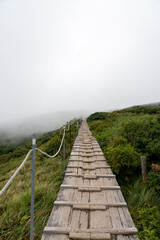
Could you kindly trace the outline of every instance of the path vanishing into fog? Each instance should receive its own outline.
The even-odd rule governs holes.
[[[98,143],[89,130],[87,123],[84,120],[80,129],[72,150],[70,158],[63,182],[60,189],[57,199],[54,203],[54,206],[46,227],[44,229],[42,240],[59,240],[80,239],[87,240],[85,239],[94,240],[110,239],[117,240],[135,240],[137,231],[131,217],[117,181],[105,159],[102,151]]]

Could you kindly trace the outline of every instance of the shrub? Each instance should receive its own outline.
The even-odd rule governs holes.
[[[149,240],[159,240],[160,232],[160,227],[159,229],[160,223],[160,214],[157,207],[155,205],[154,207],[148,208],[142,208],[139,212],[139,217],[141,221],[141,224],[137,227],[139,228],[139,232],[138,236],[142,239]]]
[[[140,165],[140,154],[136,152],[136,150],[129,144],[124,144],[126,145],[120,144],[122,145],[113,146],[115,145],[106,148],[105,152],[105,156],[107,160],[107,161],[110,165],[111,166],[113,171],[117,174],[118,174],[123,167],[127,167],[128,168],[132,167],[136,167]]]
[[[49,141],[47,143],[45,146],[45,147],[44,151],[48,153],[49,154],[53,155],[54,154],[58,151],[61,141],[61,138],[57,135],[55,136]]]
[[[160,193],[160,174],[156,173],[152,171],[151,170],[148,174],[148,178],[150,186]]]
[[[103,120],[107,117],[107,113],[105,112],[97,112],[95,113],[90,115],[87,119],[87,121],[88,121],[91,122],[89,121]]]

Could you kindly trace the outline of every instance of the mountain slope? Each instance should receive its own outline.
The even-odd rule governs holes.
[[[139,231],[139,237],[143,240],[158,240],[160,235],[160,207],[159,203],[160,201],[160,174],[152,171],[151,167],[152,163],[160,164],[160,119],[159,110],[157,107],[153,113],[152,108],[140,106],[137,112],[137,107],[133,107],[127,110],[126,109],[109,113],[95,113],[88,117],[88,123],[91,131],[98,141],[102,149],[107,161],[116,175],[120,186],[127,202],[135,224]],[[148,182],[145,184],[142,183],[141,172],[141,167],[140,156],[145,155],[147,158]]]
[[[11,184],[0,198],[0,235],[2,240],[16,240],[29,239],[30,225],[30,220],[31,178],[31,155],[25,165],[18,174]],[[62,150],[57,157],[53,159],[48,158],[37,152],[36,155],[35,187],[35,222],[34,239],[40,239],[44,226],[45,226],[53,206],[53,203],[57,196],[60,184],[62,183],[63,168],[62,159]],[[1,165],[0,172],[0,190],[4,186],[7,181],[12,175],[23,160],[31,146],[31,142],[26,142],[25,146],[13,149],[12,152],[1,155],[0,160]],[[37,147],[46,152],[52,155],[58,150],[61,141],[62,135],[59,130],[56,130],[43,135],[37,141]],[[66,132],[65,143],[66,141],[66,165],[69,157],[71,148],[70,139],[70,132]],[[75,133],[73,133],[73,125],[72,127],[71,136],[72,144],[73,144]]]

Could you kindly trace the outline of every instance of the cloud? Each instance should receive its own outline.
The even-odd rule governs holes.
[[[85,110],[107,110],[107,109],[124,107],[136,104],[159,101],[160,76],[160,72],[159,68],[160,64],[160,14],[160,2],[157,0],[133,0],[129,1],[125,0],[120,1],[118,0],[103,0],[99,1],[95,0],[61,0],[57,1],[31,0],[26,1],[14,0],[0,1],[0,30],[1,34],[0,41],[0,104],[1,114],[0,123],[17,119],[50,112],[84,109]]]

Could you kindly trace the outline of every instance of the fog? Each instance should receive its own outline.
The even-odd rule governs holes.
[[[72,120],[74,120],[82,118],[84,119],[89,116],[92,112],[78,111],[68,111],[64,112],[57,112],[39,115],[33,117],[21,119],[20,120],[11,122],[7,124],[2,124],[0,127],[0,145],[7,137],[7,139],[14,140],[20,140],[26,138],[24,137],[30,138],[32,134],[36,134],[38,136],[48,132],[51,131],[61,128],[63,125]]]
[[[105,111],[109,109],[117,109],[129,106],[159,101],[160,75],[160,0],[55,0],[0,0],[0,7],[0,124],[1,126],[8,123],[30,118],[35,116],[42,115],[59,111]]]

